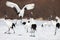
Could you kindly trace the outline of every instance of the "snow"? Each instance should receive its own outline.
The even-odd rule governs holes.
[[[4,31],[5,33],[8,29],[8,28],[6,24],[3,19],[4,18],[0,19],[0,40],[60,40],[60,29],[57,30],[57,34],[55,35],[54,36],[55,28],[55,24],[54,26],[51,22],[50,27],[49,25],[42,27],[41,28],[41,24],[42,24],[46,22],[48,23],[50,21],[43,20],[45,21],[41,21],[35,20],[35,21],[37,25],[37,29],[35,33],[35,37],[31,37],[30,34],[32,33],[28,32],[27,34],[25,27],[24,29],[24,25],[22,25],[20,21],[22,20],[17,20],[17,23],[15,28],[14,29],[16,33],[15,34],[11,33],[13,34],[4,34]],[[25,21],[27,20],[25,19],[24,19]],[[53,20],[53,22],[54,22],[54,21]]]

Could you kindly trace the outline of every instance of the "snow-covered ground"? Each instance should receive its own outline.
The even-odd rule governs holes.
[[[57,34],[55,35],[54,36],[55,29],[55,25],[52,25],[52,23],[49,25],[45,25],[44,27],[41,27],[41,24],[47,22],[49,24],[49,21],[41,21],[35,20],[35,21],[37,25],[37,29],[35,33],[35,37],[31,37],[30,34],[31,33],[27,33],[24,27],[25,26],[21,24],[20,20],[18,20],[16,27],[14,29],[16,33],[15,34],[11,33],[13,34],[5,34],[4,31],[5,33],[8,29],[7,25],[6,24],[3,19],[0,19],[0,40],[60,40],[60,29],[57,30]],[[12,32],[12,31],[11,30],[11,32]]]

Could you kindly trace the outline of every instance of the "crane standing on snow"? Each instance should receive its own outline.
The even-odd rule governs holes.
[[[5,24],[6,23],[8,27],[8,31],[6,32],[4,32],[10,34],[10,29],[14,30],[13,31],[14,34],[15,32],[14,28],[16,24],[16,21],[14,24],[13,20],[7,19],[9,20],[4,19]]]
[[[21,10],[18,5],[15,3],[8,1],[6,2],[6,6],[13,8],[16,10],[17,14],[21,19],[21,21],[24,15],[24,11],[26,10],[30,10],[34,8],[35,4],[33,3],[25,5]]]
[[[56,35],[57,29],[60,29],[60,19],[57,15],[56,18],[56,25],[55,34],[53,35]]]
[[[3,21],[7,24],[8,28],[8,31],[3,33],[7,33],[10,34],[12,32],[10,32],[12,28],[14,34],[15,32],[14,28],[16,27],[17,21],[16,19],[12,20],[10,19],[6,19],[7,15],[5,15],[3,20],[5,20]]]
[[[33,18],[30,18],[30,19],[29,18],[27,22],[24,21],[24,22],[22,22],[23,25],[25,25],[26,30],[28,32],[30,31],[31,35],[30,35],[31,37],[35,37],[35,33],[37,28],[37,24],[35,23],[35,20]],[[31,28],[29,29],[29,28]],[[30,30],[30,29],[32,29]]]

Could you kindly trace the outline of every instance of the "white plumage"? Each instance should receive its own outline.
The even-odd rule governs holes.
[[[56,21],[60,23],[60,19],[57,15],[56,18],[58,21]]]
[[[35,5],[36,4],[33,3],[25,5],[26,9],[29,10],[33,9]]]
[[[21,15],[23,18],[24,14],[24,10],[25,12],[24,7],[20,12],[18,16],[20,17]]]
[[[8,1],[6,2],[6,6],[13,8],[15,7],[17,11],[18,14],[20,12],[20,10],[19,6],[15,3]]]

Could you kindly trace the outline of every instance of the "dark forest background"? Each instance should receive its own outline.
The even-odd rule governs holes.
[[[25,11],[24,18],[32,17],[36,19],[37,18],[43,17],[41,18],[45,19],[49,19],[47,18],[50,17],[51,14],[54,19],[55,16],[59,16],[60,18],[60,0],[0,0],[0,18],[3,18],[6,14],[7,16],[7,18],[12,18],[13,19],[17,18],[18,19],[19,18],[15,11],[13,11],[15,10],[6,6],[6,1],[10,1],[15,3],[19,5],[20,8],[23,8],[24,5],[31,3],[35,3],[35,8],[32,10],[27,11],[29,10],[27,10]],[[33,12],[33,15],[30,13]]]

